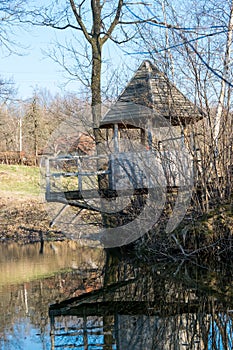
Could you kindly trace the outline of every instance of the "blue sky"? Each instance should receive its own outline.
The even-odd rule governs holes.
[[[69,91],[79,93],[82,88],[81,84],[77,81],[73,81],[67,84],[67,75],[62,68],[50,58],[45,56],[45,54],[41,51],[47,51],[56,38],[62,38],[70,34],[66,31],[54,31],[50,28],[32,27],[30,30],[26,31],[24,29],[18,30],[13,39],[20,44],[24,48],[17,48],[21,55],[13,54],[9,55],[5,52],[1,52],[0,57],[0,76],[6,79],[12,78],[18,91],[17,98],[24,99],[30,98],[35,90],[47,88],[52,94],[58,93],[63,94]],[[105,53],[108,57],[111,56],[111,61],[114,66],[128,59],[121,50],[112,45],[109,47],[108,43],[108,49],[106,46]]]
[[[51,44],[50,43],[55,39],[55,35],[60,38],[64,39],[64,35],[71,34],[67,31],[54,31],[50,28],[40,27],[31,27],[26,30],[15,27],[11,31],[18,34],[12,38],[26,48],[17,50],[25,55],[19,56],[13,54],[7,57],[6,52],[2,51],[0,45],[0,76],[6,79],[11,78],[14,80],[18,89],[18,98],[26,99],[32,96],[34,90],[44,88],[48,89],[52,94],[59,93],[63,94],[66,91],[71,91],[77,93],[81,91],[81,86],[78,81],[74,81],[65,86],[64,85],[67,81],[67,77],[59,65],[43,55],[42,50],[46,51]],[[108,43],[104,45],[108,47],[105,51],[104,58],[109,57],[113,68],[119,67],[121,63],[129,62],[129,74],[132,75],[134,70],[137,68],[143,59],[143,56],[150,58],[149,56],[140,51],[140,47],[137,49],[138,55],[127,56],[119,49]],[[152,27],[159,35],[158,40],[163,39],[164,30],[159,27]],[[47,0],[30,0],[38,4],[47,4]],[[220,37],[213,37],[212,42],[216,41]],[[160,44],[165,47],[166,43],[162,40]],[[110,71],[105,75],[109,77],[111,72]],[[77,37],[81,37],[80,31]],[[130,47],[129,52],[134,51]],[[158,54],[158,60],[161,58]],[[199,40],[198,43],[203,42]],[[173,52],[176,53],[175,49]]]
[[[6,52],[2,52],[0,58],[0,76],[7,79],[9,78],[13,79],[18,89],[18,97],[24,99],[31,97],[35,89],[46,88],[54,94],[64,92],[64,83],[66,82],[65,75],[61,68],[54,62],[43,54],[41,50],[47,50],[55,36],[52,30],[48,28],[43,28],[35,27],[29,31],[21,30],[17,32],[17,34],[13,39],[19,43],[24,48],[19,48],[16,50],[22,54],[20,55],[12,54],[8,56]],[[73,84],[65,88],[68,90],[74,90],[78,89],[78,84]]]

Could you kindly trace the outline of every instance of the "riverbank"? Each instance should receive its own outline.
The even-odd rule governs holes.
[[[163,217],[161,225],[159,224],[147,235],[143,236],[138,242],[133,243],[134,248],[134,253],[141,258],[156,259],[161,257],[174,259],[185,258],[190,258],[196,256],[200,256],[204,258],[212,256],[216,258],[225,259],[233,257],[233,209],[232,202],[219,204],[211,209],[208,214],[202,215],[197,215],[191,212],[190,216],[185,218],[176,230],[169,234],[165,234],[165,229],[166,223],[169,217]],[[43,194],[40,187],[40,175],[39,168],[22,166],[12,166],[0,165],[0,220],[1,224],[0,233],[0,242],[7,242],[14,241],[23,244],[42,241],[40,240],[63,240],[67,238],[57,226],[50,227],[51,215],[48,214],[46,205]]]
[[[182,260],[195,260],[201,263],[208,263],[209,260],[217,262],[227,262],[232,261],[233,257],[233,208],[232,203],[224,202],[214,207],[207,213],[201,215],[193,211],[188,214],[173,232],[166,234],[164,228],[168,218],[163,220],[143,238],[142,242],[137,241],[134,245],[134,251],[139,259],[148,262],[154,261],[169,260],[176,262]]]
[[[40,173],[39,168],[16,165],[0,165],[0,220],[1,224],[0,233],[0,242],[5,242],[14,241],[23,244],[37,242],[42,240],[60,240],[65,238],[61,231],[54,229],[49,226],[50,220],[45,205],[43,197],[40,187]]]
[[[0,236],[0,242],[19,242],[20,244],[24,244],[38,242],[42,240],[62,240],[66,238],[61,231],[54,229],[49,226],[49,218],[44,203],[38,198],[31,196],[23,197],[9,196],[9,194],[1,192],[0,203],[0,219],[1,223]]]

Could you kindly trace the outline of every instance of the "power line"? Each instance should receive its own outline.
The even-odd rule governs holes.
[[[215,71],[203,58],[200,54],[191,43],[191,42],[196,41],[202,39],[206,37],[212,36],[229,31],[229,29],[224,29],[226,30],[215,33],[210,33],[194,39],[192,39],[188,41],[181,33],[176,33],[182,38],[183,42],[177,45],[174,45],[168,48],[163,49],[159,51],[156,51],[157,53],[171,49],[180,46],[184,46],[182,45],[188,44],[202,62],[207,68],[207,69],[211,71],[214,75],[222,80],[231,87],[233,87],[233,84],[232,84],[220,74]],[[185,28],[175,27],[175,26],[157,23],[152,22],[152,19],[148,20],[149,21],[144,20],[137,15],[127,6],[126,7],[133,16],[141,21],[150,25],[177,31],[177,30],[184,31],[191,30],[191,28]],[[224,28],[226,28],[226,26],[210,26],[209,29]],[[145,53],[141,52],[141,54],[150,54],[147,52]],[[153,18],[157,18],[154,15]]]
[[[136,18],[143,23],[148,23],[151,25],[162,28],[167,29],[171,29],[185,31],[195,31],[202,30],[217,29],[226,28],[226,25],[219,25],[200,27],[201,26],[195,27],[187,27],[171,26],[167,24],[161,22],[149,8],[147,6],[147,9],[153,17],[153,18],[146,20],[145,20],[139,16],[133,11],[128,7],[130,6],[125,5],[125,6],[130,13]],[[159,23],[154,22],[153,19],[154,19]]]
[[[208,69],[216,76],[222,80],[231,87],[233,88],[233,84],[232,84],[226,79],[221,75],[214,70],[203,58],[200,54],[190,42],[189,45],[199,58]]]
[[[215,25],[216,26],[209,26],[187,27],[175,27],[173,26],[174,29],[177,29],[185,31],[194,31],[211,29],[215,29],[226,28],[226,25],[222,26],[224,25],[219,26]],[[149,7],[147,6],[146,8],[151,15],[159,22],[160,22],[160,24],[157,24],[163,28],[167,28],[169,27],[165,24],[163,24],[161,23],[162,21],[157,17],[155,15]],[[131,10],[130,12],[133,14],[133,13]],[[155,22],[154,24],[156,24]]]
[[[200,40],[205,38],[208,37],[220,34],[227,32],[228,32],[228,30],[224,30],[224,31],[217,32],[215,33],[211,33],[189,40],[182,38],[184,41],[181,43],[170,46],[159,50],[155,50],[157,49],[150,51],[153,52],[159,53],[161,52],[168,51],[168,50],[176,48],[192,42]],[[125,52],[129,55],[144,54],[149,54],[148,52],[144,52],[140,51],[142,52],[137,52],[129,53]]]

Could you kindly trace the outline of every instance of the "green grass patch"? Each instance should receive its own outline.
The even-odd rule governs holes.
[[[40,168],[36,167],[32,167],[20,165],[6,165],[0,164],[0,191],[5,193],[9,193],[12,197],[13,195],[30,196],[39,196],[40,192]]]

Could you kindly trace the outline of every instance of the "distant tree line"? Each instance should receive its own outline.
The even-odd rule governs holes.
[[[81,116],[81,111],[88,104],[83,100],[79,99],[73,95],[69,94],[63,97],[59,96],[52,97],[44,90],[39,92],[35,92],[32,98],[25,101],[19,101],[3,104],[0,108],[0,132],[1,136],[0,143],[0,163],[15,164],[37,165],[41,155],[45,152],[45,149],[51,135],[62,122],[71,117],[79,119]],[[59,143],[61,140],[57,139],[52,146],[50,143],[50,153],[56,156],[59,151]]]

